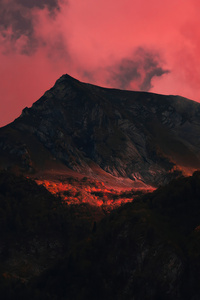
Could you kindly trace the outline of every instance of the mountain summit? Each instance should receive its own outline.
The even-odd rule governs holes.
[[[44,95],[29,108],[24,109],[20,117],[10,124],[0,129],[0,168],[15,170],[26,173],[33,173],[52,168],[58,171],[67,168],[83,174],[94,174],[98,171],[106,172],[117,178],[129,178],[134,181],[141,181],[155,186],[183,173],[189,174],[200,167],[200,104],[178,96],[167,96],[144,92],[138,92],[104,88],[81,82],[68,75],[63,75]]]

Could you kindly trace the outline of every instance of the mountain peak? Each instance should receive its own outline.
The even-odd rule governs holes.
[[[94,175],[97,169],[119,178],[128,178],[135,182],[141,182],[156,185],[166,181],[182,172],[189,173],[200,167],[200,146],[199,142],[200,128],[200,104],[180,97],[159,95],[151,93],[135,92],[103,88],[93,85],[83,83],[66,74],[59,78],[54,86],[29,108],[25,108],[21,116],[5,128],[0,130],[0,152],[2,159],[0,163],[1,168],[12,168],[15,164],[22,170],[26,172],[31,170],[36,172],[40,169],[53,165],[57,167],[64,166],[75,171]]]
[[[56,83],[60,83],[64,81],[75,82],[80,82],[80,81],[73,77],[68,74],[63,74],[56,82]]]

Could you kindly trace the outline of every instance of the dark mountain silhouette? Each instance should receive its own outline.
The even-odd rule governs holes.
[[[0,210],[0,294],[2,299],[70,299],[161,300],[193,300],[200,299],[199,281],[200,277],[200,174],[197,170],[190,178],[181,176],[200,168],[200,104],[178,96],[167,96],[148,93],[108,89],[80,82],[67,75],[63,75],[50,90],[29,108],[24,109],[21,116],[10,124],[0,129],[0,170]],[[110,189],[101,181],[111,182],[116,185],[125,181],[131,183],[132,187],[163,184],[178,176],[165,186],[161,186],[153,192],[142,196],[142,191],[133,190],[125,191]],[[56,190],[57,198],[37,183],[45,182],[50,191]],[[45,180],[49,175],[57,179],[56,183],[52,180]],[[85,202],[84,197],[93,199]],[[123,202],[130,202],[117,208]],[[16,176],[17,172],[25,175]]]
[[[127,300],[131,299],[142,300],[195,300],[200,298],[200,289],[199,285],[200,275],[200,172],[196,172],[190,177],[184,177],[174,180],[167,185],[159,188],[151,194],[147,194],[105,215],[100,208],[85,206],[67,206],[56,199],[46,191],[44,187],[38,186],[33,181],[7,173],[0,173],[0,210],[1,214],[0,271],[0,293],[2,299],[45,299],[82,300],[86,299]]]
[[[114,211],[99,223],[95,233],[67,257],[43,275],[35,287],[49,295],[64,299],[114,299],[159,300],[194,300],[200,298],[200,288],[199,284],[200,276],[200,220],[199,216],[200,208],[200,173],[196,171],[192,177],[176,179],[165,187],[161,187],[153,193],[144,196]]]
[[[91,174],[101,170],[118,177],[129,178],[136,182],[141,181],[154,185],[165,182],[178,175],[183,171],[189,174],[200,166],[200,104],[178,96],[167,96],[150,93],[108,89],[80,82],[68,75],[63,75],[54,86],[29,108],[25,108],[20,117],[10,124],[0,129],[0,168],[15,170],[27,173],[32,173],[51,168],[59,170],[67,167],[77,172]]]
[[[1,237],[0,242],[0,291],[1,299],[5,299],[2,294],[2,279],[16,279],[23,283],[37,276],[47,269],[59,259],[63,258],[69,250],[82,240],[88,237],[92,230],[94,223],[103,218],[105,214],[101,207],[91,206],[87,203],[73,204],[69,205],[65,202],[63,203],[60,197],[56,197],[49,192],[41,185],[36,184],[36,182],[23,176],[16,176],[15,174],[5,171],[0,171],[0,233]]]

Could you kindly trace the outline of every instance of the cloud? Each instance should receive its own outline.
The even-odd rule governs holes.
[[[143,0],[139,1],[125,0],[121,1],[109,0],[94,1],[93,0],[0,0],[0,60],[1,64],[0,73],[0,126],[9,122],[19,115],[25,106],[29,106],[41,96],[62,74],[67,73],[80,80],[107,87],[142,90],[166,94],[178,94],[196,100],[200,102],[200,89],[199,85],[200,71],[200,38],[200,21],[198,13],[200,8],[200,2],[196,0],[177,0],[162,1],[158,0]]]
[[[28,0],[30,1],[24,0],[16,0],[16,4],[17,3],[25,7],[30,8],[36,7],[40,8],[44,8],[46,5],[50,11],[51,10],[59,9],[59,5],[58,0],[42,0],[44,1],[38,0]]]
[[[60,30],[59,18],[61,13],[57,5],[62,2],[48,1],[41,1],[46,4],[41,6],[39,1],[26,1],[30,4],[27,8],[25,1],[4,0],[0,4],[0,11],[9,12],[5,20],[0,18],[0,59],[1,63],[0,74],[0,126],[3,126],[21,114],[22,109],[26,106],[31,106],[47,89],[51,87],[54,83],[63,73],[67,73],[71,62],[67,48],[67,42]],[[62,5],[64,6],[64,0]]]
[[[20,50],[24,54],[30,54],[37,48],[38,44],[37,39],[35,35],[35,20],[37,15],[41,12],[47,12],[52,19],[59,10],[59,4],[58,0],[47,0],[43,1],[37,0],[2,0],[0,3],[0,31],[2,36],[7,40],[7,45],[9,41],[10,48],[15,49],[18,51]],[[20,48],[15,46],[22,40],[24,41],[23,45],[24,46]]]
[[[140,81],[141,77],[140,71],[139,70],[139,66],[138,62],[135,61],[127,58],[125,58],[116,66],[110,68],[111,78],[108,79],[108,84],[111,85],[118,87],[122,89],[126,89],[130,88],[131,82],[133,81],[137,82]]]
[[[133,52],[132,56],[128,58],[124,58],[119,62],[115,65],[107,69],[110,73],[108,81],[109,85],[123,89],[134,89],[144,91],[149,91],[152,87],[152,79],[156,76],[161,76],[165,74],[169,73],[169,70],[163,68],[162,65],[163,63],[158,53],[154,51],[149,50],[139,47]]]
[[[3,0],[0,4],[0,53],[6,58],[10,57],[11,61],[16,56],[18,60],[22,60],[22,65],[28,55],[32,61],[37,61],[38,56],[38,63],[35,67],[40,71],[40,59],[43,54],[45,58],[44,61],[48,61],[49,67],[53,67],[63,65],[64,60],[69,58],[69,53],[67,47],[67,40],[61,29],[61,25],[59,21],[61,13],[61,9],[67,4],[67,0],[47,0],[43,1],[35,0]],[[16,68],[14,64],[12,68]]]
[[[143,91],[149,91],[153,88],[152,81],[156,75],[156,77],[161,77],[161,76],[170,72],[169,70],[165,70],[160,67],[156,67],[156,68],[146,73],[145,77],[141,85],[140,86],[140,90]]]

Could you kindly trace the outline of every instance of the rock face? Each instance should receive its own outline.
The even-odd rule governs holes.
[[[68,75],[63,75],[54,86],[29,108],[25,108],[20,117],[10,124],[0,129],[0,153],[1,159],[0,168],[13,168],[17,165],[19,169],[28,172],[36,171],[40,168],[45,168],[50,164],[62,164],[78,172],[90,171],[94,163],[107,172],[118,177],[128,177],[134,180],[139,180],[156,185],[163,182],[167,182],[171,177],[176,176],[183,170],[192,171],[200,166],[200,104],[178,96],[167,96],[141,92],[135,92],[104,88],[80,82]]]

